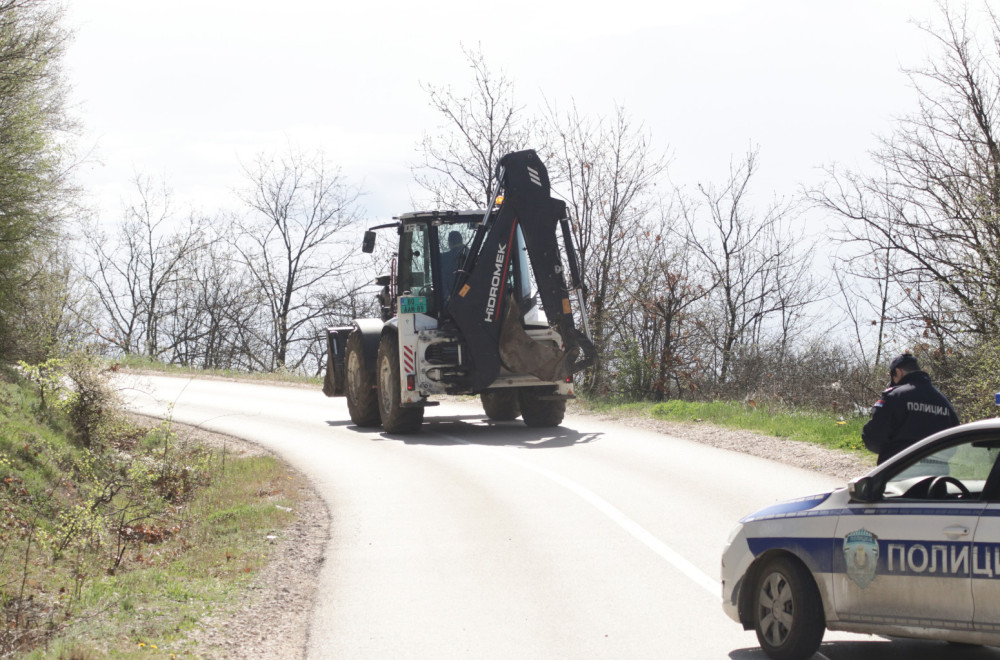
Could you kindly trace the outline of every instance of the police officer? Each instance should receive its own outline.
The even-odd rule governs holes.
[[[871,418],[862,431],[863,442],[869,450],[877,453],[879,464],[916,442],[936,432],[959,424],[958,416],[950,402],[931,382],[929,375],[921,370],[915,357],[907,352],[893,359],[890,365],[891,384],[874,404]]]

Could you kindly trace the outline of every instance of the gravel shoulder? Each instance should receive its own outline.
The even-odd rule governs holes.
[[[688,423],[667,421],[625,414],[608,414],[574,410],[573,415],[590,416],[603,421],[612,421],[622,426],[641,429],[680,438],[723,449],[739,452],[826,474],[847,481],[868,472],[875,466],[876,458],[874,454],[867,455],[830,449],[819,445],[758,434],[750,431],[723,428],[704,423]]]
[[[301,496],[296,522],[281,533],[270,562],[255,581],[242,606],[236,612],[206,616],[190,639],[194,656],[219,658],[305,658],[316,579],[323,562],[323,552],[330,533],[331,515],[325,504],[304,477],[299,481]],[[875,458],[823,448],[819,446],[699,423],[681,423],[575,410],[571,414],[617,423],[625,427],[638,428],[777,461],[847,480],[865,473],[874,466]],[[175,423],[178,433],[188,439],[244,456],[272,454],[260,446],[237,438]]]

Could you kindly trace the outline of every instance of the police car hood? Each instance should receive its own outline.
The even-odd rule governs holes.
[[[755,512],[742,519],[741,523],[755,521],[806,516],[809,511],[828,508],[832,505],[840,507],[847,503],[849,497],[846,488],[841,488],[836,490],[778,503]]]

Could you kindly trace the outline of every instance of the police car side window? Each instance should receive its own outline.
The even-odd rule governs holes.
[[[918,499],[941,499],[979,497],[983,491],[1000,452],[1000,442],[979,440],[948,447],[922,457],[905,467],[889,479],[884,494],[887,499],[898,497]],[[961,483],[946,488],[939,482],[936,488],[931,487],[942,476]],[[962,494],[959,486],[964,486],[969,495]]]

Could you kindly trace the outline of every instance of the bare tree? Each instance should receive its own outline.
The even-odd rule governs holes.
[[[179,222],[173,215],[169,192],[164,185],[156,185],[150,177],[137,174],[134,179],[135,197],[124,205],[123,218],[111,237],[95,223],[86,227],[83,234],[90,263],[84,266],[83,277],[95,295],[103,314],[95,330],[97,336],[115,346],[125,354],[141,353],[151,358],[157,358],[170,349],[171,340],[163,341],[160,330],[163,319],[173,313],[171,309],[185,261],[206,245],[200,221],[192,216]]]
[[[760,218],[748,202],[748,192],[758,165],[758,152],[752,149],[739,164],[731,167],[730,176],[722,186],[699,186],[701,204],[683,206],[687,246],[699,259],[710,280],[710,292],[705,316],[699,323],[700,330],[714,348],[713,369],[721,385],[729,383],[737,354],[756,351],[771,339],[776,339],[779,354],[787,349],[801,312],[813,298],[816,290],[809,269],[812,257],[811,247],[804,246],[801,237],[790,233],[787,222],[794,210],[789,203],[774,202]]]
[[[953,341],[969,333],[974,338],[995,336],[1000,327],[1000,308],[995,304],[1000,292],[1000,135],[997,130],[1000,112],[1000,26],[995,15],[987,8],[991,40],[983,44],[966,13],[955,13],[942,3],[940,7],[944,23],[941,28],[923,27],[940,45],[940,54],[922,68],[907,71],[918,97],[918,110],[902,119],[874,152],[875,174],[869,174],[831,169],[829,184],[811,195],[816,202],[846,219],[847,237],[865,256],[884,255],[905,311],[892,320],[907,323],[913,329]]]
[[[211,232],[204,248],[185,261],[181,278],[187,285],[178,290],[173,313],[168,319],[170,336],[174,339],[170,362],[213,369],[251,370],[264,368],[256,359],[267,352],[265,342],[247,342],[245,338],[259,335],[255,328],[267,324],[262,295],[242,260],[233,248],[233,218],[225,214],[219,214],[205,230]]]
[[[696,269],[697,262],[688,258],[683,242],[677,241],[666,216],[658,231],[646,233],[644,242],[649,246],[641,252],[638,267],[629,272],[635,287],[629,287],[628,293],[631,304],[626,318],[629,323],[624,334],[634,338],[641,351],[641,363],[647,367],[647,378],[642,384],[643,390],[632,394],[659,400],[672,397],[682,397],[696,382],[699,354],[695,329],[698,316],[698,307],[710,290],[703,277]]]
[[[329,167],[322,152],[309,157],[295,151],[280,157],[259,156],[253,163],[243,166],[247,184],[240,197],[253,213],[241,222],[240,235],[235,246],[254,283],[263,294],[267,309],[267,333],[263,338],[269,349],[267,369],[299,368],[308,353],[308,345],[321,339],[312,324],[326,313],[332,291],[342,291],[351,269],[352,252],[347,243],[359,218],[357,206],[359,192],[347,184],[338,169]]]
[[[860,225],[850,229],[854,234],[853,240],[844,240],[838,253],[834,258],[832,270],[840,300],[839,308],[843,311],[851,342],[845,347],[855,365],[854,376],[843,384],[856,402],[869,402],[885,386],[884,369],[878,367],[884,364],[886,355],[900,345],[903,338],[913,326],[913,309],[907,304],[907,292],[900,287],[897,270],[900,264],[891,246],[879,246],[880,242],[870,228]],[[892,214],[892,200],[874,196],[862,200],[868,214],[871,205],[882,205],[877,214]]]
[[[495,185],[495,168],[499,159],[507,153],[530,147],[531,122],[525,119],[520,107],[515,103],[513,83],[502,71],[498,73],[489,69],[481,50],[462,49],[473,75],[472,87],[466,92],[455,92],[451,88],[425,84],[431,107],[445,119],[445,125],[439,133],[425,135],[421,147],[424,162],[413,168],[416,182],[430,194],[430,203],[441,209],[486,208]]]
[[[643,126],[634,124],[623,108],[618,108],[611,119],[589,119],[582,117],[575,107],[564,115],[550,106],[547,124],[548,164],[554,188],[566,194],[582,272],[589,294],[589,310],[595,347],[601,360],[607,360],[621,328],[619,324],[630,301],[629,286],[637,283],[629,275],[628,264],[642,252],[656,248],[644,240],[650,216],[658,201],[655,192],[656,183],[666,168],[666,158],[655,150],[650,136]],[[602,390],[603,371],[595,370],[590,376],[588,388]]]

